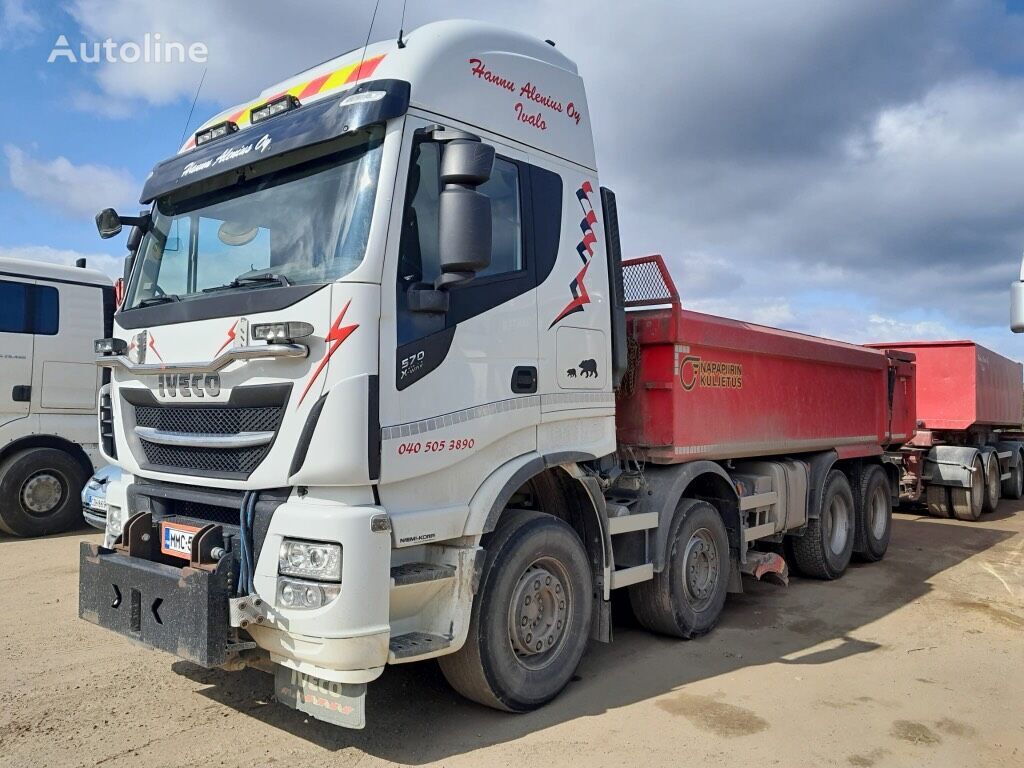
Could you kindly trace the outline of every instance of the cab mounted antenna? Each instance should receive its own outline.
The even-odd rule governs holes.
[[[208,67],[204,67],[202,75],[192,102],[179,144],[179,146],[183,145],[188,132],[190,122],[206,76]]]
[[[361,74],[366,55],[366,51],[372,34],[372,30],[380,3],[380,0],[376,0],[370,21],[359,66],[356,72],[357,79]]]
[[[407,0],[403,0],[402,11],[401,16],[399,33],[398,34],[397,45],[399,49],[403,49],[407,46],[403,39],[404,31],[404,21],[406,10]]]

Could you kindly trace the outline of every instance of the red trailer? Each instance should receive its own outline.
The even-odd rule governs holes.
[[[879,343],[868,346],[915,355],[917,370],[916,382],[917,434],[903,450],[906,460],[904,479],[904,501],[917,501],[923,487],[932,515],[973,520],[996,507],[1001,495],[1017,499],[1024,495],[1024,446],[1018,438],[1024,415],[1024,367],[970,340]]]
[[[695,476],[719,475],[723,487],[706,478],[701,493],[720,502],[731,492],[739,494],[737,514],[742,528],[741,553],[747,554],[749,571],[765,565],[759,553],[781,542],[800,572],[831,579],[842,573],[853,551],[868,559],[880,559],[888,542],[891,502],[898,497],[902,457],[898,449],[914,430],[912,354],[874,349],[685,310],[660,255],[626,261],[623,266],[627,312],[626,328],[630,365],[618,394],[617,431],[622,449],[643,463],[648,479],[657,492],[661,471],[670,483],[683,483]]]

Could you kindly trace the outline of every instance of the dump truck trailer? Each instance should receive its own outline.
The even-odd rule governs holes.
[[[96,218],[103,237],[132,225],[122,301],[110,336],[96,341],[97,364],[111,371],[100,415],[101,450],[123,473],[109,490],[105,544],[82,544],[79,615],[118,634],[207,667],[264,669],[274,674],[277,701],[338,725],[363,728],[367,688],[388,666],[436,658],[452,687],[472,700],[504,711],[528,711],[554,698],[570,680],[589,642],[612,640],[611,592],[626,589],[639,622],[656,632],[687,639],[710,631],[743,577],[785,579],[789,566],[814,578],[838,579],[854,555],[871,562],[885,556],[900,479],[901,447],[914,425],[891,382],[914,378],[906,356],[688,312],[658,256],[621,263],[615,195],[599,184],[585,90],[575,65],[551,44],[476,22],[441,22],[326,62],[208,120],[175,156],[155,166],[141,195],[147,213],[129,219],[108,208]]]
[[[972,520],[996,509],[1001,496],[1019,500],[1024,494],[1024,443],[1021,434],[1024,404],[1024,367],[974,342],[961,340],[882,343],[868,345],[895,354],[913,355],[916,370],[914,399],[917,418],[917,433],[903,446],[904,470],[901,476],[901,497],[906,504],[925,500],[930,515]]]

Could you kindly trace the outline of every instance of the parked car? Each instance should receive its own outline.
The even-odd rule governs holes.
[[[84,487],[81,495],[83,516],[88,524],[101,530],[105,530],[108,506],[106,497],[108,485],[110,481],[119,479],[121,472],[119,467],[112,465],[106,465],[93,475]]]

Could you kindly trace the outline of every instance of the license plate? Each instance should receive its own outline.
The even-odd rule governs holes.
[[[162,522],[160,530],[161,542],[161,551],[165,554],[182,558],[187,560],[191,558],[192,543],[195,533],[202,529],[198,527],[175,523]]]
[[[108,511],[108,504],[106,499],[102,497],[91,497],[88,501],[88,506],[92,509],[98,512],[104,512]]]

